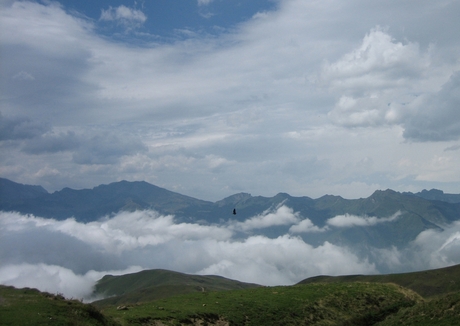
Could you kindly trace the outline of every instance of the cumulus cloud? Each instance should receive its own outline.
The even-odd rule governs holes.
[[[389,33],[380,27],[375,27],[364,37],[360,47],[344,55],[339,61],[329,64],[327,64],[323,67],[322,78],[330,82],[332,87],[346,91],[352,94],[359,94],[371,92],[382,87],[395,87],[400,79],[410,78],[410,79],[419,77],[424,68],[429,62],[427,57],[421,53],[418,44],[414,43],[410,43],[405,44],[395,41]]]
[[[348,214],[342,215],[338,215],[332,218],[328,219],[326,223],[330,226],[337,227],[342,227],[365,226],[372,226],[381,223],[385,223],[393,221],[401,216],[401,212],[398,212],[387,218],[381,218],[374,216],[371,217],[367,216],[359,216]]]
[[[376,27],[367,34],[358,48],[345,55],[338,61],[331,63],[326,63],[323,67],[320,79],[332,89],[342,94],[336,104],[333,110],[329,112],[329,117],[336,123],[346,126],[375,126],[386,124],[401,123],[402,111],[407,102],[415,99],[414,84],[420,85],[420,80],[427,71],[430,65],[430,54],[421,52],[419,44],[410,42],[404,43],[398,42],[384,29]]]
[[[346,127],[374,126],[397,124],[404,128],[403,136],[407,139],[418,141],[440,141],[457,140],[460,136],[459,117],[457,108],[460,102],[458,95],[460,74],[457,70],[448,75],[439,73],[442,68],[436,66],[435,45],[431,45],[423,51],[417,43],[408,41],[398,42],[384,28],[376,27],[367,34],[358,48],[346,54],[338,61],[324,64],[319,80],[340,96],[335,105],[328,115],[333,122]]]

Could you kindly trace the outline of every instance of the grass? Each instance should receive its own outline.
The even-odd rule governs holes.
[[[110,297],[95,303],[100,306],[109,305],[116,305],[146,301],[150,301],[188,293],[244,289],[256,287],[260,287],[260,285],[240,282],[222,277],[218,276],[210,276],[192,275],[165,270],[156,269],[154,270],[145,270],[140,272],[118,276],[113,276],[109,275],[105,276],[96,284],[95,293],[95,298],[102,295]]]
[[[402,307],[409,307],[415,305],[421,298],[413,292],[405,290],[398,286],[389,284],[354,283],[350,284],[321,284],[316,284],[279,287],[268,287],[220,292],[205,292],[172,297],[165,299],[131,305],[125,310],[118,310],[114,307],[104,307],[103,313],[113,318],[122,325],[146,325],[160,322],[164,325],[193,325],[199,320],[205,324],[216,325],[220,322],[226,325],[294,325],[325,324],[369,325],[369,321],[376,322],[384,319],[390,314],[397,312]]]
[[[77,326],[92,325],[119,325],[112,319],[104,315],[93,305],[85,304],[77,300],[67,300],[60,295],[55,295],[28,288],[21,289],[5,286],[0,286],[0,325],[73,325]]]
[[[431,298],[437,296],[460,291],[460,265],[453,266],[437,269],[417,272],[381,275],[355,275],[331,277],[329,276],[321,276],[309,278],[300,282],[300,284],[306,284],[318,282],[324,283],[345,282],[366,282],[389,283],[394,283],[412,290],[416,292],[425,298]]]
[[[165,271],[158,273],[137,275],[138,279],[131,275],[112,284],[107,288],[125,292],[130,286],[137,289],[130,294],[139,294],[148,282],[149,276],[155,275],[155,284],[162,284],[163,290],[177,282],[199,282],[201,291],[153,300],[142,296],[130,303],[112,304],[105,300],[88,305],[76,300],[66,300],[60,295],[55,295],[28,288],[17,289],[0,285],[0,325],[158,325],[185,325],[219,326],[242,325],[250,326],[265,325],[332,325],[355,326],[373,325],[378,326],[414,325],[458,325],[460,318],[460,292],[456,284],[458,276],[458,266],[415,273],[374,276],[317,277],[292,286],[263,287],[259,286],[236,290],[229,290],[227,286],[236,286],[229,280],[217,277],[213,280],[221,290],[205,291],[203,284],[211,284],[213,277],[205,279],[189,275],[169,274]],[[407,287],[392,283],[383,283],[390,280],[404,283]],[[115,277],[105,277],[105,283],[115,281]],[[408,287],[417,289],[418,293]],[[370,282],[362,282],[363,278]]]
[[[460,293],[458,292],[442,296],[433,298],[429,300],[425,301],[406,309],[402,309],[395,314],[390,316],[384,322],[377,324],[380,326],[395,326],[399,325],[416,326],[448,325],[460,325]]]

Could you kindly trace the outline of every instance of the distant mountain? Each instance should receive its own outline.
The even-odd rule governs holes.
[[[107,275],[97,282],[93,293],[94,297],[105,297],[105,299],[99,300],[94,303],[99,306],[104,306],[144,302],[167,298],[189,293],[199,293],[234,290],[253,289],[262,286],[255,284],[245,283],[213,275],[204,276],[180,273],[167,270],[155,269],[117,276]],[[320,283],[353,283],[357,282],[374,283],[389,283],[396,284],[411,290],[426,298],[430,298],[455,292],[460,292],[460,264],[448,267],[408,273],[373,275],[316,276],[300,281],[297,285]]]
[[[19,184],[4,178],[0,178],[0,202],[19,201],[26,199],[31,199],[40,197],[49,194],[43,187],[39,186],[27,185]]]
[[[421,190],[423,191],[417,193],[405,192],[403,194],[416,196],[419,197],[430,200],[434,200],[443,201],[451,203],[460,203],[460,194],[447,194],[440,190],[436,189],[432,189],[430,190]]]
[[[136,273],[127,274],[118,276],[107,275],[97,282],[94,292],[95,297],[105,296],[107,299],[99,301],[98,305],[118,304],[122,304],[150,301],[182,294],[200,292],[220,291],[246,289],[260,287],[260,285],[236,281],[219,276],[210,275],[206,276],[196,275],[192,275],[165,270],[146,270]]]
[[[180,216],[188,216],[200,210],[211,210],[213,203],[178,194],[145,182],[131,182],[123,181],[112,183],[108,185],[101,185],[91,189],[76,190],[68,188],[49,194],[42,187],[21,185],[2,178],[2,192],[7,194],[0,202],[0,210],[7,211],[14,211],[48,218],[63,219],[74,217],[79,221],[85,222],[93,221],[105,216],[122,211],[129,211],[149,209],[153,209],[163,214],[174,214]]]
[[[423,297],[428,298],[455,292],[460,292],[460,264],[448,267],[430,270],[426,270],[417,272],[380,275],[356,275],[334,276],[317,276],[306,279],[297,284],[328,283],[333,283],[337,282],[344,283],[361,282],[384,283],[390,283],[397,284],[406,288],[413,290]]]
[[[371,246],[377,248],[386,248],[392,246],[402,248],[412,241],[423,231],[429,229],[443,229],[451,223],[460,219],[460,203],[455,202],[456,195],[445,194],[437,190],[423,191],[417,194],[396,192],[392,190],[377,190],[369,198],[345,199],[339,196],[326,195],[317,199],[306,197],[294,197],[282,192],[272,197],[254,196],[247,193],[241,193],[230,196],[214,203],[197,199],[170,191],[145,182],[132,182],[122,181],[96,187],[92,189],[75,190],[68,188],[49,194],[41,186],[28,186],[15,183],[6,179],[1,179],[1,190],[0,211],[15,211],[47,218],[62,219],[72,217],[81,222],[88,222],[123,211],[153,209],[162,214],[173,214],[177,222],[188,222],[206,224],[221,224],[241,222],[273,212],[283,205],[291,209],[301,219],[308,219],[323,232],[296,233],[306,242],[313,245],[320,245],[327,241],[334,244],[352,247],[358,252]],[[273,238],[289,233],[290,225],[276,225],[251,229],[251,233],[258,234]],[[347,214],[356,216],[362,219],[374,219],[373,223],[356,224],[340,227],[334,227],[328,224],[333,217],[347,216]],[[391,223],[385,222],[393,216]],[[234,208],[237,215],[232,214]]]

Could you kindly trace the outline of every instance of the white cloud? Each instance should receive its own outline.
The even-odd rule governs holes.
[[[241,242],[223,242],[213,243],[213,249],[209,248],[209,253],[215,262],[202,269],[198,274],[213,274],[222,275],[228,278],[268,285],[289,285],[313,275],[332,275],[362,273],[372,274],[376,272],[374,266],[368,262],[360,260],[349,250],[331,244],[327,242],[316,248],[306,243],[300,238],[285,235],[272,240],[262,236],[252,236]]]
[[[63,294],[68,298],[89,300],[93,299],[92,294],[95,282],[102,278],[106,274],[115,275],[121,275],[141,271],[140,267],[131,267],[125,270],[113,271],[89,271],[83,275],[75,274],[72,270],[55,265],[37,264],[35,265],[24,263],[16,265],[12,265],[0,266],[0,284],[12,286],[19,288],[28,287],[38,288],[38,290],[55,294]]]
[[[233,239],[231,230],[226,225],[216,226],[208,226],[196,224],[174,223],[173,216],[161,216],[154,212],[145,212],[120,213],[111,219],[83,224],[71,219],[60,221],[4,212],[0,213],[0,278],[3,283],[18,286],[30,286],[53,292],[61,292],[68,296],[83,296],[88,294],[92,284],[108,270],[142,269],[163,268],[187,273],[210,274],[217,274],[243,281],[269,285],[292,284],[317,273],[334,275],[346,271],[357,273],[375,273],[373,265],[365,260],[358,259],[352,252],[328,243],[315,247],[307,244],[300,238],[287,235],[272,239],[262,236],[252,236],[242,239]]]
[[[326,223],[331,226],[338,227],[342,227],[365,226],[370,226],[382,223],[392,222],[401,216],[401,212],[398,212],[393,215],[389,217],[385,218],[378,217],[374,216],[371,217],[367,216],[359,216],[348,214],[342,215],[338,215],[334,217],[327,220]]]
[[[440,268],[453,265],[460,263],[460,222],[457,221],[438,229],[431,229],[421,232],[414,241],[404,248],[398,248],[394,247],[388,248],[372,248],[369,253],[370,260],[376,262],[376,267],[381,271],[387,273],[418,271],[422,270]]]
[[[96,248],[102,249],[109,254],[118,254],[122,252],[153,245],[159,245],[173,240],[188,241],[211,239],[225,240],[231,238],[233,232],[219,226],[210,226],[188,223],[175,223],[172,215],[163,216],[154,211],[136,211],[134,212],[121,212],[113,217],[85,224],[78,222],[72,218],[60,221],[15,213],[7,212],[1,214],[0,222],[5,231],[15,232],[33,229],[45,229],[52,232],[59,232],[75,238]]]
[[[230,225],[233,228],[237,230],[247,231],[255,229],[259,229],[274,226],[288,225],[297,223],[299,220],[299,214],[294,212],[292,209],[282,203],[273,211],[270,209],[265,211],[261,214],[247,219],[243,222],[231,222]]]
[[[110,6],[108,10],[102,10],[101,13],[100,20],[107,21],[118,21],[124,25],[135,25],[144,23],[147,19],[147,17],[142,11],[137,9],[129,8],[123,5],[114,8]]]
[[[456,221],[450,225],[446,225],[443,229],[436,230],[432,229],[421,232],[414,241],[413,245],[416,251],[420,253],[420,256],[415,257],[418,264],[422,266],[430,266],[430,268],[438,268],[451,265],[458,264],[460,260],[460,222]]]
[[[292,225],[289,230],[289,232],[294,233],[298,233],[319,232],[323,232],[327,230],[327,226],[322,228],[317,227],[319,226],[314,225],[312,221],[310,219],[306,218],[298,223],[299,224]]]
[[[408,43],[396,42],[383,28],[375,27],[364,37],[360,47],[345,55],[338,61],[330,64],[327,64],[323,67],[322,78],[330,82],[333,87],[353,93],[371,92],[382,87],[396,87],[398,84],[398,80],[408,78],[410,79],[420,77],[424,69],[429,65],[429,57],[425,54],[420,53],[419,45],[415,43]]]
[[[63,293],[66,297],[88,298],[95,281],[107,274],[120,274],[146,269],[162,268],[192,274],[215,274],[242,281],[268,285],[293,284],[311,276],[322,275],[367,274],[411,271],[445,266],[460,263],[460,223],[456,222],[442,230],[428,230],[423,232],[406,248],[368,248],[357,255],[352,248],[340,247],[326,241],[317,246],[310,245],[298,237],[286,234],[275,238],[258,235],[242,237],[233,233],[234,225],[223,224],[210,226],[193,223],[177,223],[172,216],[163,216],[151,211],[122,212],[111,218],[85,224],[71,219],[61,221],[5,212],[0,212],[0,283],[21,287],[28,286],[55,293]],[[367,226],[394,220],[396,215],[378,220],[369,217],[343,216],[335,218],[329,225],[338,227]],[[318,231],[314,225],[296,221],[289,232],[303,232]],[[272,225],[273,221],[254,224],[250,226]],[[296,216],[288,210],[284,214]]]
[[[423,77],[429,73],[431,63],[430,52],[422,53],[418,44],[409,42],[405,44],[395,41],[389,33],[380,27],[376,27],[365,36],[360,47],[345,55],[339,60],[333,63],[326,63],[323,67],[320,78],[321,82],[326,84],[333,90],[341,95],[334,108],[329,113],[329,117],[336,123],[346,126],[377,126],[383,124],[401,123],[404,116],[404,108],[408,102],[415,100],[418,92],[424,90]]]

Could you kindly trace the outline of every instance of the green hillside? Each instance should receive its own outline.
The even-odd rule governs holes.
[[[22,289],[16,289],[12,287],[0,285],[0,325],[80,325],[82,326],[87,325],[119,325],[110,318],[104,315],[92,305],[84,304],[76,300],[65,300],[62,296],[41,292],[35,289],[26,288]]]
[[[412,307],[401,309],[396,313],[387,317],[385,320],[378,324],[378,326],[399,326],[397,325],[414,326],[451,325],[452,326],[459,325],[460,317],[460,293],[456,292],[448,295],[438,297],[434,299],[420,302]]]
[[[279,287],[262,287],[244,290],[239,290],[220,292],[204,292],[172,297],[155,301],[131,305],[124,307],[104,307],[103,313],[112,317],[123,325],[281,325],[371,325],[397,312],[402,308],[411,307],[422,299],[413,292],[393,284],[363,283],[342,283],[322,284],[314,284]]]
[[[170,271],[169,270],[145,270],[140,272],[118,276],[105,275],[96,285],[94,293],[95,297],[102,296],[109,298],[94,303],[100,306],[105,305],[149,301],[181,294],[200,292],[221,291],[259,287],[261,285],[240,282],[228,279],[218,276],[209,276],[191,275]]]
[[[33,289],[15,289],[11,287],[0,286],[0,325],[196,325],[234,326],[283,325],[333,325],[356,326],[372,325],[381,326],[412,325],[458,325],[460,314],[459,265],[441,269],[414,273],[372,276],[314,277],[292,286],[267,287],[241,283],[215,276],[196,276],[161,270],[146,271],[122,276],[105,276],[97,285],[98,290],[112,291],[112,294],[121,293],[121,301],[102,300],[89,305],[76,300],[65,300],[62,296],[43,293]],[[153,299],[143,292],[162,292],[163,298]],[[181,287],[196,287],[194,291],[184,294],[176,290]],[[228,290],[238,285],[242,288],[235,290]]]
[[[300,284],[329,283],[374,282],[379,283],[394,283],[414,291],[425,298],[456,292],[460,292],[460,265],[457,265],[449,267],[424,271],[407,273],[380,275],[352,275],[332,277],[330,276],[320,276],[309,278],[298,283]]]

